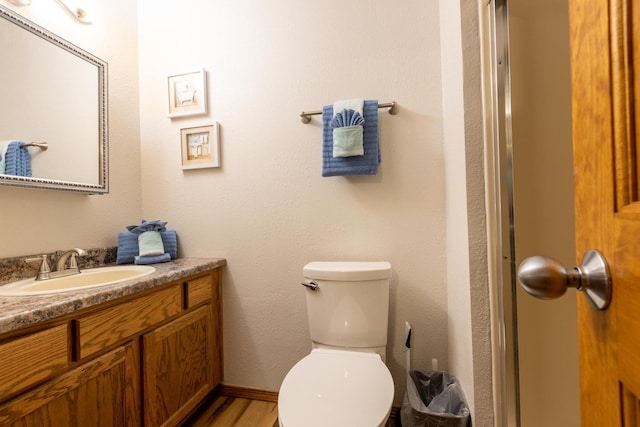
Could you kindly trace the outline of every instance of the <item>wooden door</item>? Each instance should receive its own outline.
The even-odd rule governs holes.
[[[175,426],[187,416],[208,394],[216,385],[214,372],[216,372],[215,364],[219,363],[213,351],[212,338],[211,305],[207,304],[143,336],[144,363],[143,367],[144,387],[143,395],[145,426]]]
[[[634,59],[640,59],[640,3],[632,0],[569,0],[570,8],[572,76],[572,117],[573,125],[577,261],[590,248],[601,251],[609,263],[613,284],[613,298],[608,311],[595,311],[580,294],[578,304],[582,427],[640,426],[640,209],[638,185],[638,153],[637,143],[640,107],[635,105],[636,96],[640,99],[639,63]]]

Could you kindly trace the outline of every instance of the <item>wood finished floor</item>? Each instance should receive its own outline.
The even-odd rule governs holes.
[[[213,395],[203,405],[183,426],[187,427],[278,427],[277,403],[259,400],[219,395]]]
[[[220,395],[212,395],[203,405],[188,421],[183,424],[184,427],[278,427],[277,403],[273,402],[245,398]],[[392,418],[387,422],[386,427],[394,427],[396,424]]]

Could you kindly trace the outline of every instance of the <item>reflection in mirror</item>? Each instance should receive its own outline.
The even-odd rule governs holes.
[[[62,39],[0,5],[0,51],[3,57],[3,65],[0,70],[0,153],[6,161],[14,162],[16,158],[4,157],[15,153],[13,141],[18,141],[26,144],[46,142],[46,151],[42,146],[32,145],[22,149],[22,161],[30,164],[31,173],[3,169],[0,161],[0,184],[38,188],[47,188],[81,192],[91,194],[108,192],[107,73],[107,63]]]

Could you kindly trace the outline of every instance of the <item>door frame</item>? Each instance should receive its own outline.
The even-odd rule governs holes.
[[[482,39],[484,108],[487,118],[485,122],[485,171],[487,195],[487,236],[490,283],[492,288],[491,302],[492,358],[495,426],[520,426],[520,392],[518,356],[516,271],[514,219],[513,156],[512,148],[511,93],[509,44],[509,20],[507,0],[493,0],[480,9],[480,20]]]

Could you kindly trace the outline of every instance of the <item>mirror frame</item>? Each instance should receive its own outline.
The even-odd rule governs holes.
[[[0,174],[0,185],[24,187],[42,189],[51,189],[76,192],[88,194],[105,194],[109,192],[108,138],[107,70],[109,65],[104,61],[12,11],[4,6],[0,5],[0,17],[51,43],[55,47],[60,48],[97,67],[98,75],[98,94],[99,98],[98,107],[99,120],[98,139],[99,161],[97,166],[99,170],[98,183],[94,184],[42,178],[16,176]]]

